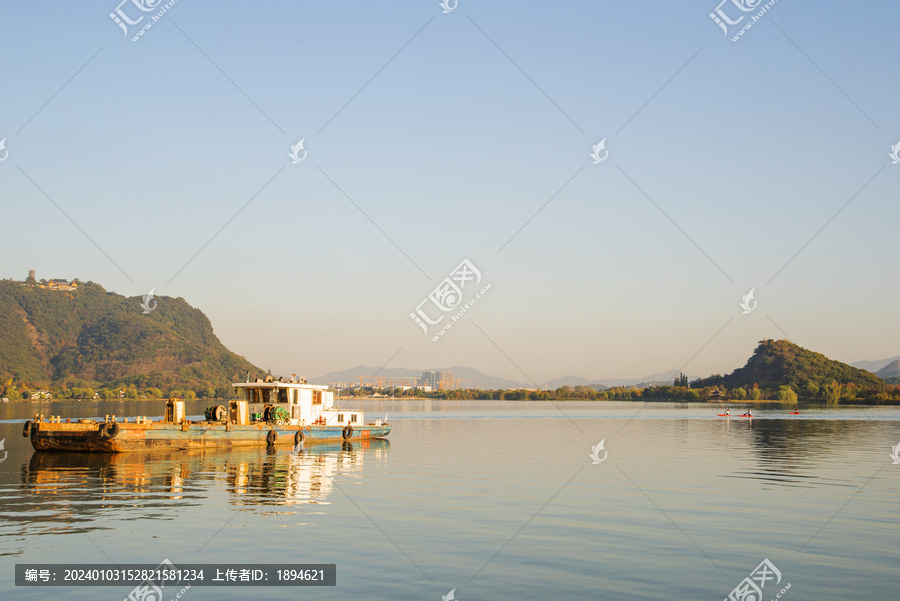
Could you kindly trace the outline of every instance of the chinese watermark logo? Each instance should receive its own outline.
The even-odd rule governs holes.
[[[445,595],[442,596],[442,601],[457,601],[455,597],[455,588],[449,592]]]
[[[143,302],[139,304],[143,310],[144,315],[148,314],[155,310],[158,304],[154,297],[155,288],[152,288],[147,294],[143,296]]]
[[[891,148],[891,153],[889,153],[889,156],[892,160],[892,164],[900,164],[900,140],[898,143]],[[0,141],[0,149],[2,149],[2,141]]]
[[[0,163],[4,162],[8,157],[8,151],[5,147],[6,138],[3,138],[0,142]]]
[[[449,13],[456,9],[458,4],[458,0],[441,0],[439,6],[443,9],[442,13],[445,14]]]
[[[729,35],[729,26],[739,25],[744,20],[746,16],[750,17],[731,39],[732,42],[737,42],[743,34],[762,18],[763,15],[774,5],[777,0],[769,0],[766,4],[762,5],[763,0],[722,0],[712,13],[709,14],[710,18],[720,27],[725,35]],[[738,17],[733,20],[723,8],[723,6],[729,3],[740,12],[735,12],[730,8],[731,15]],[[749,13],[755,11],[759,11],[753,15],[744,15],[740,13]]]
[[[157,584],[154,579],[148,579],[135,587],[123,601],[162,601],[164,584]],[[152,572],[160,582],[167,580],[175,580],[174,576],[177,569],[166,557]],[[175,598],[178,599],[192,586],[188,583],[178,594]]]
[[[604,162],[608,157],[609,153],[605,146],[606,138],[604,138],[595,145],[592,146],[592,151],[589,155],[593,160],[593,164],[600,164]],[[601,157],[601,152],[603,153]]]
[[[900,464],[900,443],[894,447],[892,447],[892,452],[890,455],[893,461],[893,465],[897,465]],[[2,441],[0,441],[0,449],[2,449]]]
[[[608,451],[606,451],[604,447],[605,439],[603,439],[596,445],[592,449],[592,453],[588,455],[593,461],[593,465],[599,464],[606,460],[608,456]],[[599,451],[603,451],[604,453],[603,458],[599,457]]]
[[[177,0],[171,0],[161,7],[160,6],[163,0],[122,0],[116,8],[109,16],[123,31],[124,35],[129,35],[129,30],[128,26],[137,25],[144,21],[145,16],[149,16],[150,20],[143,25],[131,39],[132,42],[137,42],[144,33],[150,28],[174,5]],[[133,19],[124,11],[122,7],[129,3],[141,12],[146,13],[152,12],[159,9],[155,15],[140,15],[140,13],[133,13],[137,18]]]
[[[307,156],[307,152],[304,148],[305,137],[297,143],[291,147],[291,151],[288,156],[292,159],[292,164],[298,164],[305,160]],[[302,156],[299,154],[302,150]]]
[[[6,459],[8,455],[8,451],[6,451],[4,447],[5,439],[5,438],[1,440],[0,441],[0,451],[3,451],[3,455],[0,459],[0,463],[4,462]],[[897,446],[900,447],[900,445]]]
[[[755,288],[753,288],[745,295],[743,295],[740,305],[743,310],[743,314],[748,314],[752,312],[758,306],[758,301],[754,299],[754,294]]]
[[[782,573],[766,558],[755,570],[736,587],[731,592],[727,598],[722,601],[761,601],[763,597],[762,591],[770,581],[774,581],[775,586],[779,585],[782,579]],[[788,582],[775,597],[780,599],[791,586]]]
[[[475,288],[482,280],[482,273],[466,258],[451,273],[448,277],[443,279],[438,285],[416,308],[410,316],[422,329],[426,336],[429,332],[428,327],[440,324],[450,312],[456,311],[431,340],[435,342],[475,304],[490,288],[492,284],[488,284],[476,293],[472,294]],[[429,302],[437,309],[436,318],[432,318],[422,306]],[[467,284],[469,284],[469,300],[463,304]]]

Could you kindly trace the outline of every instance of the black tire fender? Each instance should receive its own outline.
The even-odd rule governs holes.
[[[105,432],[105,436],[109,438],[114,438],[118,435],[120,431],[120,425],[116,422],[111,422],[106,425]]]
[[[295,433],[294,440],[294,444],[296,445],[300,444],[305,440],[305,436],[303,432],[299,430]]]
[[[277,438],[277,434],[275,430],[270,430],[268,433],[266,438],[267,444],[271,445],[275,444],[275,442]]]
[[[353,433],[353,427],[349,425],[344,428],[342,432],[342,436],[344,440],[350,439]]]
[[[23,429],[23,434],[22,432],[23,437],[28,437],[31,433],[32,429],[32,425],[33,425],[31,420],[29,420],[25,422]]]

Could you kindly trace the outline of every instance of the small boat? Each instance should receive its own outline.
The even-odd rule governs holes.
[[[795,411],[790,413],[792,415],[799,415],[800,413],[799,411]]]
[[[141,451],[279,445],[296,445],[303,443],[357,441],[387,437],[392,427],[382,419],[366,425],[363,412],[333,407],[333,393],[324,386],[307,384],[303,379],[286,381],[269,376],[263,381],[236,383],[232,386],[244,392],[245,399],[206,408],[205,421],[187,420],[182,399],[170,399],[166,402],[164,419],[156,421],[141,416],[130,422],[127,418],[120,421],[109,415],[103,421],[94,419],[62,420],[58,415],[45,419],[43,414],[25,422],[23,432],[36,451],[78,451],[119,453]]]

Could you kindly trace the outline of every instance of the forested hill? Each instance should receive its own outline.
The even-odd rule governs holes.
[[[208,396],[211,389],[230,395],[230,383],[246,376],[247,372],[262,373],[260,369],[225,348],[215,335],[208,318],[181,298],[157,297],[157,308],[145,316],[140,305],[141,297],[123,297],[93,283],[80,284],[77,290],[65,291],[40,288],[32,284],[0,279],[0,377],[9,386],[9,378],[18,383],[69,388],[73,386],[134,386],[142,388],[194,390],[199,396]]]
[[[762,340],[744,367],[736,369],[732,374],[724,376],[714,376],[690,383],[692,387],[713,386],[723,384],[729,388],[742,387],[752,387],[755,383],[764,388],[776,388],[787,385],[800,389],[811,384],[821,387],[834,382],[843,385],[851,383],[861,389],[880,389],[884,382],[873,373],[828,358],[822,354],[805,349],[787,340],[769,340]]]

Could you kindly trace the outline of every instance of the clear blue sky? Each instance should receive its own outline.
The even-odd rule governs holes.
[[[476,2],[463,0],[447,15],[436,2],[209,3],[179,0],[135,43],[109,18],[116,1],[47,4],[5,3],[0,8],[0,134],[10,155],[0,166],[0,205],[4,221],[0,277],[79,277],[122,294],[180,296],[207,313],[224,344],[264,368],[313,376],[359,364],[412,368],[464,364],[501,376],[539,382],[559,376],[632,377],[683,367],[692,375],[726,372],[742,364],[760,339],[789,337],[799,344],[846,362],[898,355],[897,198],[900,170],[887,155],[900,138],[896,60],[900,5],[882,0],[855,11],[848,3],[778,1],[735,44],[709,17],[717,2]],[[408,315],[464,257],[476,264],[491,289],[438,343],[425,336]],[[590,148],[605,137],[609,157],[593,165]],[[294,166],[287,153],[303,137],[308,156]],[[745,316],[738,303],[752,287],[759,305]],[[133,19],[142,14],[130,1],[121,9]],[[734,18],[741,13],[730,2],[721,9]]]

